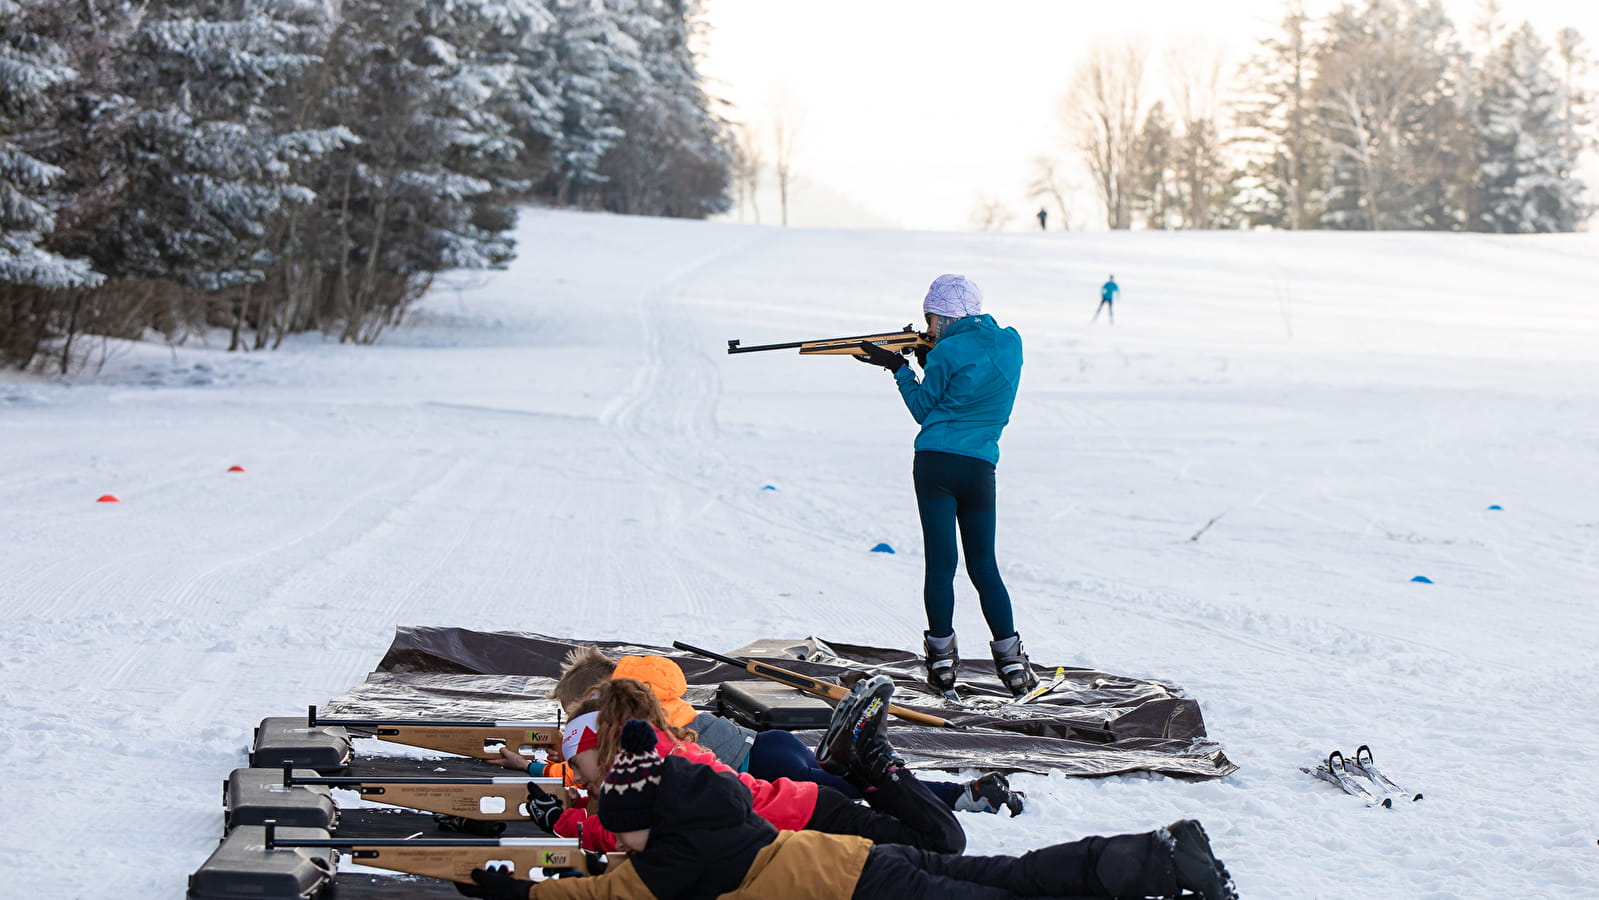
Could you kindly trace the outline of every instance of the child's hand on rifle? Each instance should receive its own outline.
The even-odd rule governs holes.
[[[553,834],[555,824],[564,810],[564,806],[559,797],[547,793],[537,783],[529,782],[527,788],[527,804],[529,817],[532,822],[547,832]]]
[[[486,759],[485,762],[516,771],[527,772],[532,761],[506,746],[502,745],[499,749],[500,756],[496,758]]]
[[[893,373],[906,364],[906,359],[898,353],[867,341],[862,341],[858,346],[860,353],[856,358],[868,363],[882,367]]]
[[[474,883],[469,885],[457,882],[456,887],[459,893],[465,896],[490,900],[524,900],[528,895],[535,882],[514,878],[505,867],[490,866],[486,868],[474,868],[471,873]]]

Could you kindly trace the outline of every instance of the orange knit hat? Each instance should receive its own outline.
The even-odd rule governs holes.
[[[682,697],[687,687],[686,678],[681,669],[674,661],[658,655],[642,656],[629,655],[618,660],[611,678],[630,678],[648,684],[664,709],[668,722],[677,727],[683,727],[692,722],[697,713]]]

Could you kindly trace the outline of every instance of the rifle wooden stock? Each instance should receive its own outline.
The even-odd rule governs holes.
[[[820,680],[776,666],[754,660],[741,660],[675,641],[673,647],[743,669],[751,674],[836,702],[848,695],[850,691],[840,685]],[[890,704],[889,713],[910,722],[937,727],[958,728],[956,724],[939,717]]]
[[[906,355],[919,347],[932,348],[932,341],[927,334],[916,332],[911,324],[907,324],[902,331],[846,337],[781,343],[743,347],[737,339],[728,340],[728,353],[732,354],[787,349],[797,349],[801,355],[860,355],[858,345],[863,341],[883,346]]]
[[[409,777],[366,778],[351,776],[295,778],[286,766],[283,781],[285,787],[300,785],[323,785],[355,791],[364,799],[373,802],[482,821],[526,821],[527,784],[534,783],[561,801],[563,808],[570,806],[570,797],[561,778],[545,778],[492,776],[457,778]]]
[[[543,868],[570,869],[587,874],[590,870],[587,858],[576,839],[546,838],[358,839],[277,839],[275,822],[265,823],[267,850],[302,848],[329,848],[339,850],[361,865],[458,882],[472,885],[471,870],[492,865],[510,866],[515,877],[528,878],[531,871]]]
[[[308,718],[309,727],[338,726],[368,731],[381,740],[481,759],[497,759],[501,745],[531,759],[538,750],[559,752],[560,730],[558,723],[534,721],[454,721],[327,719],[316,717],[316,706],[310,706]]]

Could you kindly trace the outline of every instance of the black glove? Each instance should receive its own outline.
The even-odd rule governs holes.
[[[537,783],[529,782],[527,788],[527,805],[530,820],[548,833],[553,834],[556,821],[564,811],[559,799],[543,790]]]
[[[507,869],[500,867],[491,867],[487,869],[475,868],[470,872],[475,884],[456,883],[456,890],[465,896],[490,900],[528,900],[530,890],[534,885],[533,881],[514,878]]]
[[[860,354],[857,358],[865,362],[882,367],[892,372],[907,364],[905,358],[898,353],[866,341],[862,341],[858,346]]]
[[[926,345],[917,345],[914,350],[914,353],[918,366],[925,371],[927,363],[927,356],[931,348]]]
[[[596,853],[584,849],[583,853],[588,871],[583,873],[571,868],[563,869],[545,868],[541,871],[548,877],[558,878],[596,876],[603,874],[607,868],[607,862]]]

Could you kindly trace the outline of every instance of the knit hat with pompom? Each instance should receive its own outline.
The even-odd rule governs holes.
[[[643,720],[629,719],[623,727],[620,740],[620,751],[601,788],[599,811],[600,822],[613,833],[643,830],[651,827],[651,814],[662,777],[662,758],[656,750],[657,737],[653,728]]]

